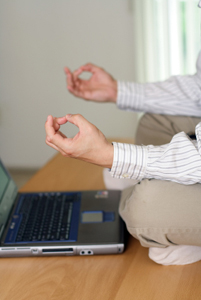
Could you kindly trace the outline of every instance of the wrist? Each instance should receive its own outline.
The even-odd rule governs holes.
[[[117,101],[118,86],[118,84],[116,80],[113,80],[112,86],[111,89],[111,102],[116,103]]]
[[[102,167],[111,169],[113,164],[114,150],[113,144],[112,144],[107,141],[107,145],[106,143],[103,148],[102,144],[100,148],[99,146],[99,151],[96,151],[96,155],[88,162],[90,162],[99,166]]]
[[[108,143],[107,147],[104,150],[104,156],[102,162],[102,167],[108,168],[111,169],[113,164],[114,150],[113,144],[112,144],[108,142]]]

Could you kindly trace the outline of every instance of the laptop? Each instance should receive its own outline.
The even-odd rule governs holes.
[[[118,211],[121,191],[113,190],[58,192],[41,192],[19,193],[16,185],[0,159],[0,257],[50,256],[55,255],[68,255],[66,256],[79,255],[112,254],[119,254],[124,251],[125,243],[125,228],[124,223],[120,217]]]

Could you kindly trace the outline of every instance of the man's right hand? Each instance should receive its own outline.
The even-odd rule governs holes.
[[[51,147],[60,152],[63,156],[77,159],[98,165],[102,167],[109,168],[111,169],[113,163],[114,149],[112,144],[108,142],[103,133],[94,125],[88,121],[81,115],[77,114],[75,115],[67,114],[66,116],[58,118],[54,118],[50,115],[49,115],[45,124],[46,134],[46,143]],[[61,126],[67,123],[68,122],[73,124],[79,128],[79,132],[72,138],[69,138],[63,134],[60,130]]]
[[[77,97],[84,98],[82,99],[101,102],[116,102],[117,96],[117,81],[109,74],[103,69],[92,64],[89,63],[81,67],[77,71],[71,72],[67,66],[64,70],[67,77],[66,81],[67,83],[67,87],[70,92]],[[91,73],[91,77],[87,80],[82,79],[78,77],[84,72],[88,72]]]

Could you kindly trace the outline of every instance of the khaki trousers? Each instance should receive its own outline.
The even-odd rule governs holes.
[[[201,184],[191,185],[187,186],[168,181],[152,180],[145,179],[135,186],[125,190],[122,194],[119,211],[126,224],[127,228],[131,235],[138,239],[143,247],[166,247],[172,245],[194,245],[201,246]],[[194,133],[195,127],[201,120],[200,118],[167,116],[150,114],[145,114],[140,121],[136,136],[136,144],[149,144],[158,145],[170,142],[172,136],[179,132],[183,131],[190,135]]]

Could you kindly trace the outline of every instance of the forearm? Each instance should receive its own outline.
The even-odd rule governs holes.
[[[173,115],[178,115],[195,116],[199,117],[201,114],[201,88],[197,85],[197,81],[196,77],[191,76],[185,77],[181,77],[173,77],[168,80],[164,82],[154,83],[139,84],[135,83],[128,83],[118,82],[118,91],[117,106],[121,109],[160,114]]]
[[[174,76],[163,82],[147,83],[143,84],[127,82],[127,83],[122,82],[118,82],[118,87],[117,106],[121,109],[160,114],[175,115],[201,116],[201,54],[200,54],[197,61],[197,71],[195,75],[189,76]]]
[[[199,151],[201,138],[201,123],[199,123],[196,130],[197,141],[191,141],[187,135],[182,132],[174,136],[170,143],[162,146],[139,146],[114,143],[114,160],[111,172],[111,176],[118,178],[125,178],[134,179],[138,181],[142,180],[144,178],[152,179],[169,180],[183,184],[188,184],[201,183],[201,159]]]

